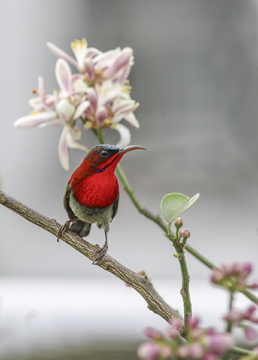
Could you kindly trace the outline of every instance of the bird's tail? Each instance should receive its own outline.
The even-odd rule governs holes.
[[[81,237],[85,237],[89,235],[91,229],[91,225],[93,224],[79,220],[78,220],[70,226],[69,230],[70,230]]]

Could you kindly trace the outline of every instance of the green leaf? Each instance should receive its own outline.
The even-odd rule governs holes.
[[[164,196],[161,202],[161,203],[160,207],[163,215],[169,224],[173,221],[183,213],[187,210],[196,202],[200,195],[199,193],[197,194],[193,197],[191,199],[185,195],[178,193],[172,193]]]

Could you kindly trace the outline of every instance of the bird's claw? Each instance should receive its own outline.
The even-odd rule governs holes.
[[[57,242],[59,242],[59,239],[63,236],[70,226],[72,224],[77,221],[77,217],[76,219],[71,219],[67,221],[61,226],[60,227],[57,234]]]
[[[96,264],[106,255],[108,248],[107,244],[103,244],[105,245],[101,248],[95,251],[95,260],[94,258],[93,264]]]

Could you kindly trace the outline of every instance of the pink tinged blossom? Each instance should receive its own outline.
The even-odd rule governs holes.
[[[92,60],[95,66],[98,65],[98,67],[102,70],[107,69],[105,68],[110,67],[114,60],[121,50],[121,48],[117,47],[116,49],[107,51],[103,53],[101,53],[93,58]]]
[[[151,342],[146,342],[140,345],[137,350],[137,354],[140,359],[145,360],[154,360],[158,359],[159,352],[159,348],[158,345],[153,342],[149,341]]]
[[[77,61],[77,65],[78,69],[82,72],[84,72],[85,68],[84,67],[84,60],[87,54],[87,42],[85,38],[81,39],[83,40],[76,40],[73,42],[71,44],[72,51],[73,51]]]
[[[115,124],[112,128],[118,131],[120,135],[120,139],[117,143],[117,146],[120,147],[127,146],[131,141],[131,135],[129,129],[125,126],[121,124]]]
[[[59,48],[55,45],[50,42],[47,42],[47,45],[48,47],[56,56],[61,58],[69,62],[76,67],[77,67],[77,63],[74,58],[73,58],[65,52]]]
[[[257,337],[257,332],[254,328],[250,327],[245,327],[244,331],[245,333],[246,339],[252,341],[256,339]]]
[[[96,118],[99,125],[102,125],[104,121],[108,116],[108,113],[107,109],[103,106],[101,106],[97,109],[96,114]]]
[[[57,124],[56,121],[58,120],[55,112],[40,112],[42,113],[38,113],[22,117],[15,121],[14,126],[17,127],[27,128],[30,127],[35,127],[40,126],[40,127],[48,125]]]
[[[106,78],[113,79],[116,77],[118,78],[118,77],[123,75],[124,76],[125,69],[127,70],[128,66],[130,70],[131,67],[133,50],[130,48],[125,48],[118,54],[115,60],[111,66],[105,71],[104,70],[104,75]]]
[[[61,59],[58,59],[56,65],[55,72],[57,81],[60,88],[64,93],[63,95],[65,96],[69,96],[72,92],[72,75],[71,70],[68,64],[65,60]]]
[[[234,340],[231,334],[227,333],[214,333],[214,334],[207,336],[204,340],[204,342],[207,348],[207,352],[210,352],[220,356],[222,355],[234,346]]]
[[[88,78],[90,81],[94,81],[95,77],[95,70],[94,65],[91,59],[90,58],[86,58],[84,62],[86,74],[87,74]]]

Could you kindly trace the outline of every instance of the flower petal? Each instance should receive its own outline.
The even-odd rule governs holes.
[[[118,131],[120,134],[120,139],[117,144],[118,147],[125,146],[127,146],[131,141],[131,135],[129,129],[125,126],[121,124],[116,124],[114,127],[114,129]]]
[[[80,104],[77,108],[73,116],[74,119],[78,119],[83,113],[90,105],[90,103],[87,99],[87,101],[84,101],[81,103]]]
[[[55,45],[50,42],[47,42],[47,45],[50,50],[56,55],[61,58],[69,62],[76,67],[78,67],[76,60],[72,58],[72,57],[62,50]]]
[[[71,94],[72,88],[72,77],[71,70],[68,64],[65,60],[61,59],[58,59],[56,65],[55,72],[57,81],[60,88],[62,90],[69,95]]]
[[[78,141],[76,140],[80,139],[81,135],[81,131],[80,129],[76,127],[72,128],[68,128],[67,126],[68,130],[66,136],[67,143],[70,148],[75,148],[80,149],[85,151],[89,151],[88,147],[82,144]]]
[[[129,65],[130,67],[130,64],[133,52],[132,48],[126,47],[128,48],[124,48],[117,56],[114,62],[104,73],[104,75],[108,78],[113,79],[120,71],[120,70]]]
[[[67,134],[69,130],[68,127],[65,126],[61,134],[58,147],[58,152],[60,161],[63,168],[67,171],[69,170],[69,152],[67,140]]]
[[[106,108],[107,107],[101,106],[97,109],[96,113],[96,117],[98,124],[102,125],[104,121],[108,116],[108,112]]]
[[[55,120],[57,119],[57,116],[55,112],[40,112],[42,113],[32,114],[34,115],[29,115],[22,117],[15,121],[15,123],[13,125],[16,127],[21,127],[26,128],[31,127],[42,126],[50,124]]]
[[[57,103],[56,107],[56,111],[60,113],[64,116],[65,116],[66,120],[69,120],[72,116],[75,110],[75,107],[66,99],[62,99]]]
[[[123,118],[127,121],[133,126],[137,128],[141,127],[140,126],[139,123],[134,114],[134,113],[131,112]]]

